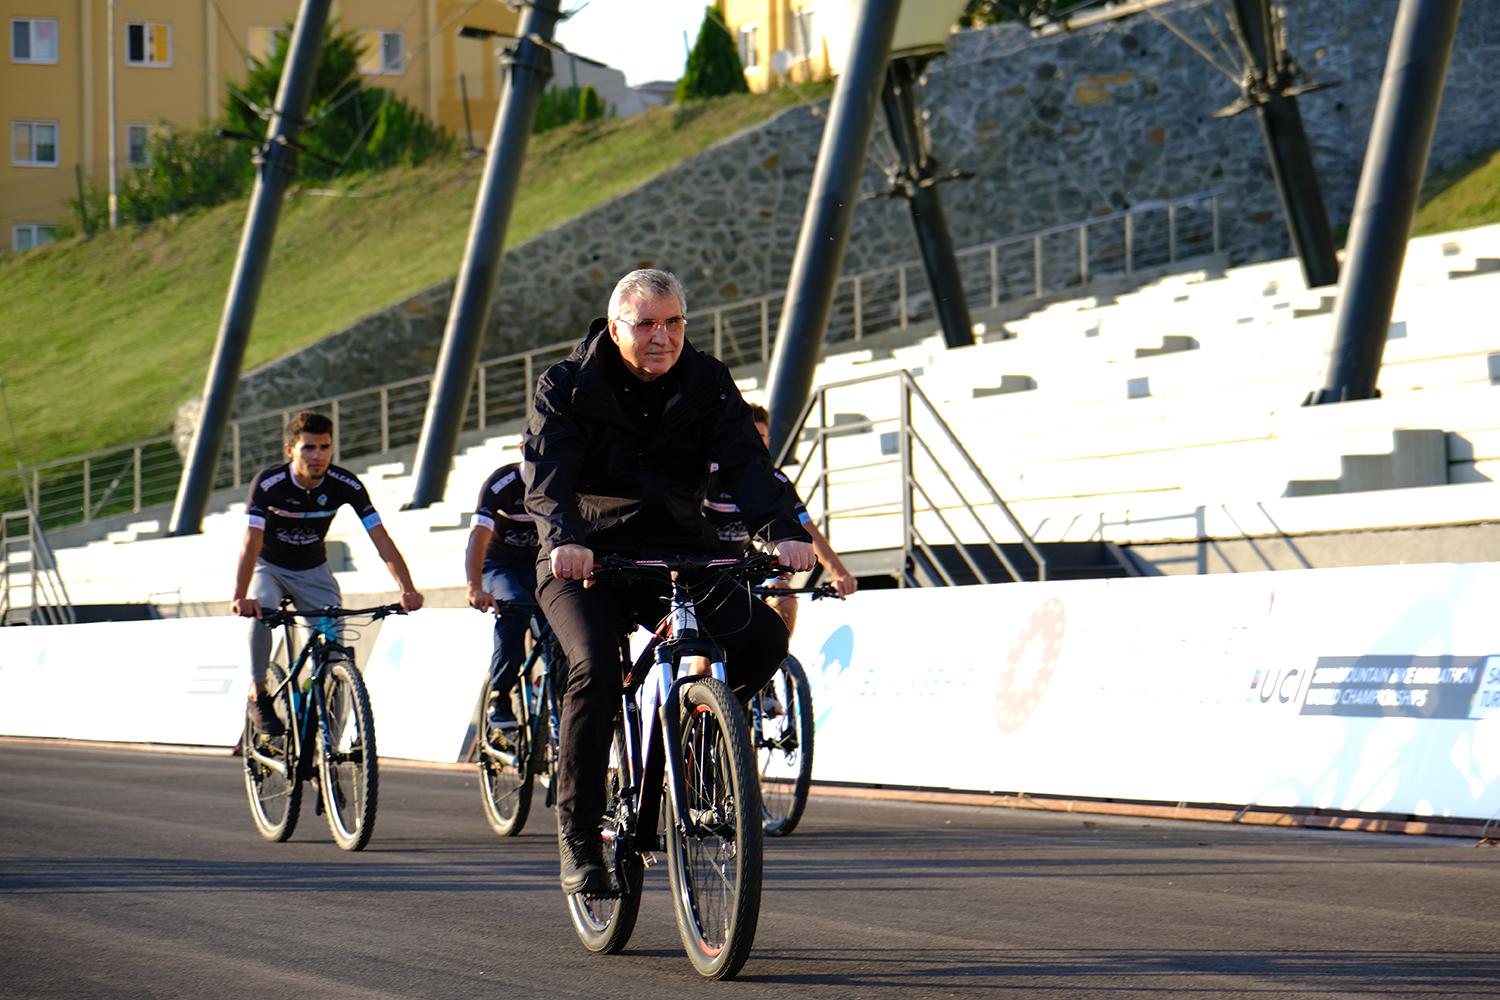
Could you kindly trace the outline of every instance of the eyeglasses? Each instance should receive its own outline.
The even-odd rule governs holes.
[[[637,332],[650,336],[663,329],[670,334],[677,335],[684,332],[687,321],[683,316],[673,316],[664,320],[648,319],[633,321],[618,316],[618,321],[627,325]]]

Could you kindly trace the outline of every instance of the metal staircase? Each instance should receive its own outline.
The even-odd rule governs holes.
[[[890,575],[900,587],[945,586],[1138,575],[1118,547],[1106,542],[1037,543],[1029,535],[907,369],[821,385],[803,410],[795,433],[776,462],[790,475],[819,526],[851,572],[860,577]],[[891,407],[890,390],[895,390],[895,407]]]
[[[0,625],[37,624],[75,624],[75,613],[52,551],[36,518],[30,510],[0,513]]]

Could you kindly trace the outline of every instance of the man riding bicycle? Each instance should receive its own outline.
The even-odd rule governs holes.
[[[400,589],[400,603],[407,613],[422,608],[423,596],[416,591],[404,559],[381,522],[363,484],[351,471],[331,464],[333,423],[327,416],[309,411],[297,414],[286,427],[284,450],[290,461],[263,469],[251,482],[248,503],[248,524],[238,559],[232,608],[236,615],[260,619],[263,607],[274,609],[284,596],[290,596],[298,609],[313,610],[342,604],[341,590],[328,563],[324,541],[339,506],[349,504],[355,511]],[[272,630],[257,620],[250,632],[252,683],[248,713],[257,728],[271,737],[284,731],[268,692],[266,681],[273,641]]]
[[[466,554],[467,595],[470,606],[482,611],[497,613],[490,670],[491,700],[488,712],[490,725],[506,739],[518,726],[510,695],[525,657],[525,636],[532,618],[538,616],[498,612],[497,600],[535,606],[536,565],[539,549],[537,529],[530,514],[524,510],[525,488],[519,463],[510,463],[495,470],[481,487]]]
[[[526,506],[537,522],[542,550],[537,563],[538,599],[570,662],[561,722],[558,802],[562,889],[594,895],[610,888],[599,831],[606,798],[606,773],[613,721],[621,694],[620,635],[630,622],[654,627],[662,615],[667,584],[595,582],[591,573],[598,556],[713,555],[721,549],[702,511],[710,460],[717,461],[723,483],[754,531],[765,530],[782,564],[794,570],[812,569],[816,557],[782,483],[775,478],[747,406],[724,364],[685,343],[685,294],[675,276],[650,268],[629,273],[615,286],[606,319],[595,320],[581,346],[541,377],[522,447],[529,478]],[[788,632],[775,612],[737,585],[716,583],[695,590],[699,618],[725,646],[729,683],[744,698],[759,690],[787,654]]]

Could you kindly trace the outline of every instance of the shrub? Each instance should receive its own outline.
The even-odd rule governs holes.
[[[678,81],[675,98],[680,101],[749,92],[744,77],[744,69],[734,42],[726,28],[723,12],[716,6],[706,8],[704,18],[696,42],[691,51],[682,78]]]

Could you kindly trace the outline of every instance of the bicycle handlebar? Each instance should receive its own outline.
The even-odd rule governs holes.
[[[372,620],[378,620],[393,614],[406,614],[399,602],[378,607],[359,609],[327,608],[310,611],[304,611],[285,608],[263,613],[260,620],[265,626],[272,627],[295,623],[299,619],[310,621],[325,618],[344,618],[357,616],[370,615]]]
[[[793,571],[778,564],[774,556],[761,552],[745,557],[677,556],[647,559],[631,559],[626,557],[611,555],[594,564],[592,573],[646,573],[659,574],[671,572],[717,571],[748,580],[758,575],[763,578]]]
[[[756,596],[765,597],[771,597],[806,594],[811,596],[813,600],[819,600],[825,598],[835,598],[839,596],[836,586],[832,583],[824,583],[813,587],[795,588],[786,588],[767,586],[763,585],[752,587],[752,591]]]

